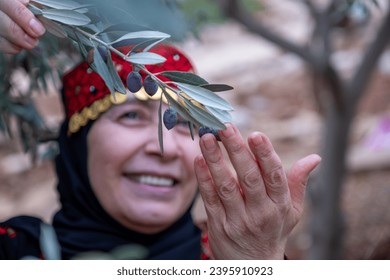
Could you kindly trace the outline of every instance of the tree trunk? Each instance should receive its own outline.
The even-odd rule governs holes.
[[[312,238],[312,246],[308,254],[308,259],[338,259],[342,258],[343,246],[343,238],[345,229],[343,216],[341,208],[342,188],[345,172],[345,165],[348,143],[348,137],[352,119],[352,114],[348,113],[348,110],[338,110],[336,105],[333,103],[326,108],[324,134],[322,148],[322,160],[321,165],[313,186],[309,187],[308,192],[311,200],[310,215],[311,219],[309,227]]]

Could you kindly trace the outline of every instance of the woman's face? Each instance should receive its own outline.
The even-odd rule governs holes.
[[[101,116],[93,125],[88,135],[87,143],[88,147],[88,170],[92,187],[98,200],[106,211],[116,220],[128,228],[143,233],[156,233],[168,227],[180,218],[189,207],[197,191],[197,184],[193,168],[193,161],[199,152],[198,139],[192,140],[187,123],[179,124],[169,131],[163,126],[163,138],[164,154],[160,153],[158,137],[158,113],[159,101],[140,101],[134,100],[115,106]]]

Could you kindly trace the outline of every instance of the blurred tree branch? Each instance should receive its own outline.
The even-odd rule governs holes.
[[[294,1],[305,5],[312,18],[314,25],[312,36],[307,45],[300,45],[285,38],[264,25],[260,18],[256,18],[249,12],[244,10],[239,0],[218,0],[217,2],[225,15],[241,23],[250,31],[301,58],[312,72],[313,78],[314,94],[319,104],[325,118],[324,131],[321,155],[322,159],[321,167],[313,186],[309,188],[309,192],[312,206],[310,229],[313,243],[308,257],[312,259],[338,259],[342,257],[343,251],[343,241],[344,223],[340,203],[341,205],[342,186],[345,175],[345,162],[350,130],[358,104],[365,92],[377,64],[378,59],[388,45],[390,37],[390,6],[385,12],[379,28],[370,45],[364,52],[361,62],[351,79],[345,79],[334,66],[331,59],[333,52],[332,31],[344,20],[349,20],[348,12],[354,4],[367,5],[367,3],[346,0],[342,1],[330,0],[325,7],[320,7],[311,0]],[[378,6],[376,1],[371,2]]]

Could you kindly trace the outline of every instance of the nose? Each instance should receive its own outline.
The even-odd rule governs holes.
[[[145,151],[150,154],[159,155],[162,159],[166,160],[170,160],[174,159],[178,157],[182,151],[178,142],[178,137],[174,137],[176,136],[174,131],[168,131],[163,124],[162,129],[162,137],[159,136],[158,125],[156,125],[155,129],[150,133],[150,137],[148,141],[145,146]],[[160,143],[161,139],[163,141]],[[161,149],[160,144],[162,147]]]

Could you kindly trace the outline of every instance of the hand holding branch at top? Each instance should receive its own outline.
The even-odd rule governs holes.
[[[208,218],[209,241],[215,259],[283,259],[287,240],[290,233],[299,220],[303,210],[305,188],[310,172],[320,163],[320,157],[316,155],[311,155],[296,162],[286,177],[280,160],[268,138],[264,134],[257,132],[252,133],[248,140],[249,148],[245,143],[242,137],[235,126],[228,124],[226,130],[220,132],[219,135],[237,175],[234,174],[224,159],[222,152],[213,135],[209,134],[204,135],[200,141],[202,153],[195,161],[195,169],[201,193]]]
[[[7,53],[14,54],[19,52],[23,49],[33,49],[38,43],[39,37],[43,35],[45,31],[44,27],[41,23],[26,6],[30,0],[0,0],[0,51]]]

